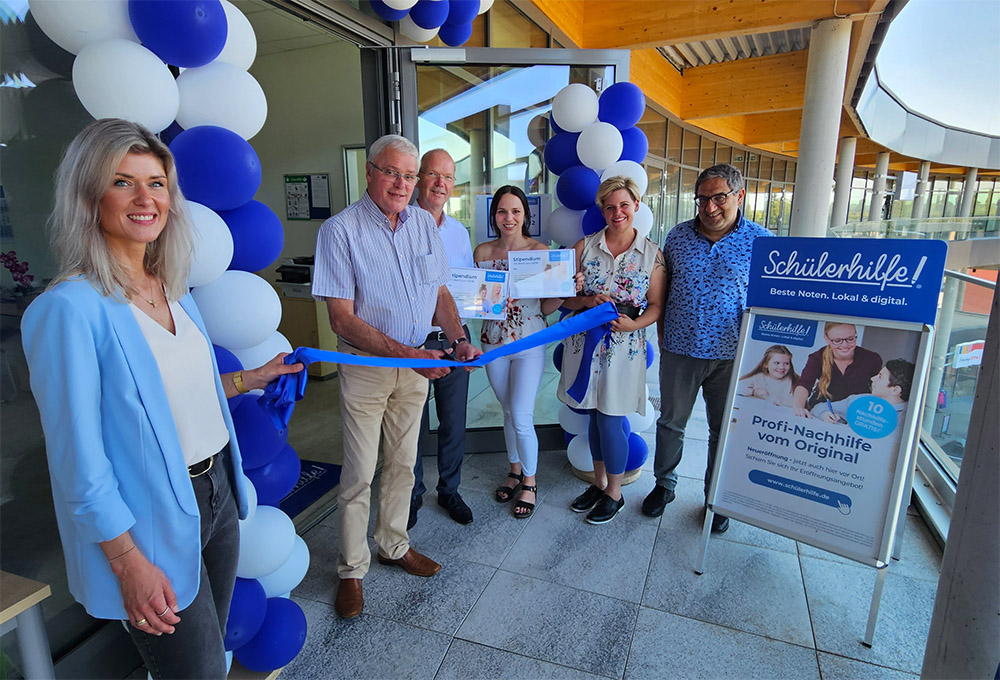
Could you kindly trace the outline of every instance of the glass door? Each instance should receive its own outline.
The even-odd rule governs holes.
[[[500,186],[511,183],[529,194],[550,195],[555,208],[555,176],[549,173],[541,160],[545,142],[552,133],[548,120],[553,96],[569,83],[584,83],[599,92],[616,81],[628,79],[629,53],[622,51],[547,49],[401,49],[400,69],[403,135],[417,142],[421,152],[444,147],[456,161],[456,189],[446,211],[468,227],[473,245],[488,239],[486,210],[477,210],[477,197],[490,195]],[[468,410],[467,451],[502,451],[502,413],[483,370],[471,374]],[[542,449],[563,448],[565,444],[559,427],[556,388],[559,376],[551,360],[554,344],[548,348],[545,372],[536,400],[534,420]],[[478,323],[469,322],[470,329],[478,339]],[[432,408],[431,431],[438,427]],[[557,312],[548,319],[550,324],[559,320]]]

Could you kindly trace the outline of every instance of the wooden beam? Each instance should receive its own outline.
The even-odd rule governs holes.
[[[858,82],[873,35],[881,14],[889,3],[889,0],[874,0],[862,20],[854,22],[852,27],[848,59],[848,65],[844,96],[844,104],[849,106]]]
[[[868,12],[869,0],[659,0],[587,0],[583,23],[583,48],[636,48],[680,44],[738,35],[753,34],[807,27],[816,21],[840,15],[852,15]],[[585,4],[576,0],[533,0],[547,4]]]
[[[680,116],[681,105],[682,75],[655,49],[640,49],[631,51],[630,62],[630,81],[639,87],[647,97],[675,115]]]
[[[749,145],[757,145],[765,143],[792,141],[799,139],[801,127],[802,111],[800,109],[762,114],[754,114],[745,116],[745,143]]]
[[[584,2],[580,0],[530,0],[539,9],[578,47],[587,47],[583,44],[584,34]]]
[[[683,95],[680,115],[684,120],[721,116],[762,113],[801,109],[804,97],[807,50],[703,66],[686,70],[683,79]]]

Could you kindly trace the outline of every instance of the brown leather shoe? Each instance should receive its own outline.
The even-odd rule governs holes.
[[[362,587],[362,580],[357,578],[345,578],[340,580],[335,602],[335,610],[341,618],[352,618],[358,616],[362,611],[364,603]]]
[[[394,560],[387,557],[379,551],[378,556],[378,560],[381,564],[401,566],[406,572],[414,575],[424,577],[430,577],[437,573],[442,566],[411,548],[409,548],[402,558]]]

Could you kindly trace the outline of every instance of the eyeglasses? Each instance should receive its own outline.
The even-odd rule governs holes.
[[[418,179],[417,175],[403,173],[390,169],[384,169],[377,166],[373,162],[369,161],[369,165],[393,180],[401,179],[408,184],[414,184]]]
[[[424,176],[429,178],[433,181],[440,179],[448,183],[452,183],[456,180],[455,176],[449,174],[447,175],[442,175],[433,171],[428,171],[420,174]]]
[[[828,335],[827,337],[831,344],[835,346],[841,346],[845,344],[851,345],[856,343],[857,339],[856,335],[844,338],[830,338]]]
[[[718,206],[720,206],[726,203],[729,196],[737,192],[739,190],[732,190],[729,192],[715,194],[711,196],[704,196],[696,195],[693,199],[698,206],[703,207],[707,205],[709,201]]]

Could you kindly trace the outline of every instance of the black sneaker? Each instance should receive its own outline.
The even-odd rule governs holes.
[[[642,508],[642,513],[647,516],[652,517],[658,517],[662,515],[666,505],[675,500],[675,492],[671,489],[656,485],[643,501]]]
[[[414,527],[418,519],[418,510],[422,507],[423,501],[422,495],[411,499],[407,527],[408,531]]]
[[[713,515],[711,531],[717,533],[723,533],[728,530],[730,523],[729,518],[717,513]]]
[[[460,524],[468,524],[473,522],[473,515],[471,510],[461,497],[457,491],[455,493],[449,494],[438,494],[438,504],[447,510],[451,519]]]
[[[625,506],[624,497],[616,501],[605,493],[585,518],[586,522],[592,524],[603,524],[611,521]]]
[[[570,507],[573,511],[578,513],[589,512],[600,500],[604,494],[603,490],[591,484],[584,492],[576,497],[571,503]]]

